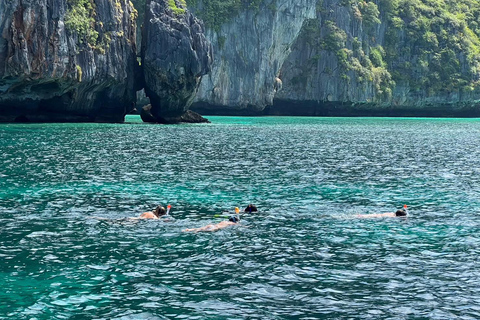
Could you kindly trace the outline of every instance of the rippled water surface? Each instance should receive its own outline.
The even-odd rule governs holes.
[[[166,126],[142,124],[137,117],[127,117],[127,124],[1,124],[0,130],[0,319],[347,319],[423,318],[428,319],[480,319],[480,314],[480,120],[436,119],[254,118],[211,117],[212,124]],[[243,216],[242,224],[212,233],[184,233],[183,229],[221,221],[220,212],[254,203],[261,209],[257,215]],[[172,204],[172,222],[127,220],[159,204]],[[405,204],[409,204],[409,218],[358,219],[355,214],[393,211]]]

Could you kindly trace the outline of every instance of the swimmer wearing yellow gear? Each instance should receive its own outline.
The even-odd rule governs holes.
[[[240,219],[234,216],[231,216],[228,221],[221,221],[220,223],[214,224],[209,224],[205,226],[198,228],[194,228],[184,229],[183,232],[213,232],[236,224],[240,222]]]
[[[209,224],[205,226],[198,228],[192,228],[184,229],[183,232],[213,232],[236,224],[240,222],[240,218],[239,218],[235,216],[230,216],[232,217],[229,217],[228,221],[222,221],[216,224]],[[235,209],[235,214],[239,214],[240,210],[237,206]]]

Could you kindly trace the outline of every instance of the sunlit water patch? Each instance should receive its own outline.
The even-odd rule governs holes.
[[[0,319],[288,319],[347,318],[378,319],[393,318],[480,319],[480,296],[478,259],[480,240],[480,149],[480,120],[440,119],[252,118],[211,117],[212,124],[180,125],[151,125],[141,123],[138,117],[128,117],[125,124],[0,124]],[[224,219],[214,215],[255,202],[261,213],[243,217],[242,224],[214,233],[183,233],[184,228],[197,227]],[[157,205],[173,205],[171,222],[128,220]],[[393,211],[405,204],[409,205],[410,215],[407,219],[357,219],[355,214]]]

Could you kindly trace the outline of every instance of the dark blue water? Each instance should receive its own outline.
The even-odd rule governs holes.
[[[480,319],[480,256],[480,120],[436,119],[258,118],[211,117],[212,124],[166,126],[143,124],[135,117],[127,117],[127,124],[1,124],[0,132],[0,319],[376,319]],[[242,224],[213,233],[183,233],[183,229],[221,221],[220,212],[254,203],[261,209],[257,215],[243,216]],[[172,204],[174,222],[126,220],[158,205]],[[409,218],[357,219],[355,214],[393,211],[406,203],[410,210]]]

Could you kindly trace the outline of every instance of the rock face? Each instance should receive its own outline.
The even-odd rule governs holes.
[[[440,33],[425,33],[430,37],[423,41],[416,39],[420,29],[416,21],[402,17],[390,18],[384,7],[379,5],[378,16],[372,16],[375,6],[371,2],[355,3],[347,6],[343,0],[323,0],[319,8],[318,18],[309,22],[303,29],[288,58],[281,69],[282,89],[275,96],[274,106],[267,109],[266,114],[285,115],[358,116],[387,116],[476,117],[480,116],[480,92],[465,85],[456,87],[448,84],[448,80],[455,75],[466,83],[475,83],[480,76],[479,71],[469,76],[468,67],[479,70],[467,60],[467,55],[460,46],[456,48],[447,41],[439,44],[434,41],[440,41]],[[461,24],[456,24],[439,18],[435,20],[430,17],[432,24],[445,22],[453,39],[456,34],[464,34]],[[435,66],[436,60],[442,59],[447,51],[451,61],[438,63],[445,65],[458,66],[456,70],[445,72],[445,79],[442,79],[442,66]],[[415,10],[399,8],[399,12],[415,14]],[[432,81],[433,75],[438,78]]]
[[[183,113],[181,117],[176,120],[176,122],[187,123],[210,123],[210,121],[194,111],[188,110],[184,113]],[[156,123],[157,121],[156,117],[151,113],[152,106],[149,104],[142,107],[140,113],[141,119],[145,122]]]
[[[347,46],[348,39],[355,39],[359,42],[368,41],[368,36],[365,32],[361,20],[354,18],[349,7],[341,5],[339,0],[324,0],[322,4],[322,9],[317,19],[309,21],[303,29],[301,34],[293,47],[292,52],[281,69],[282,89],[275,97],[276,107],[270,108],[271,112],[281,112],[282,106],[290,101],[295,107],[291,108],[298,110],[300,102],[323,101],[326,109],[332,102],[371,101],[375,96],[373,83],[368,81],[358,81],[354,70],[343,69],[336,56],[343,47],[352,47],[351,41]],[[307,110],[314,112],[313,103],[309,103]]]
[[[186,9],[185,0],[146,0],[142,43],[142,67],[137,66],[135,28],[136,11],[128,0],[0,0],[0,121],[97,121],[122,122],[126,114],[135,108],[136,90],[144,88],[149,100],[137,106],[145,121],[166,123],[202,120],[187,111],[193,102],[192,109],[204,114],[238,114],[377,116],[447,116],[480,117],[480,32],[477,15],[480,5],[470,0],[469,6],[450,1],[440,5],[436,2],[424,1],[422,6],[416,6],[414,1],[298,0],[263,0],[235,1],[189,0],[190,10]],[[188,10],[210,19],[207,31]],[[150,102],[148,110],[140,108]]]
[[[178,0],[149,0],[146,5],[145,20],[142,39],[142,64],[145,80],[145,93],[150,98],[151,106],[150,113],[157,122],[164,123],[179,122],[182,115],[187,111],[193,100],[202,76],[210,71],[212,60],[212,51],[210,43],[205,38],[203,24],[187,10],[184,1]]]
[[[128,0],[96,0],[92,1],[72,0],[0,0],[0,121],[101,121],[116,122],[123,121],[125,114],[133,107],[135,99],[135,79],[134,75],[136,63],[135,46],[135,10]]]
[[[476,16],[480,6],[474,1],[461,8],[456,2],[443,3],[423,1],[421,7],[414,1],[404,0],[400,1],[346,0],[282,1],[262,0],[258,8],[244,7],[235,16],[207,28],[207,37],[212,41],[216,58],[211,73],[204,77],[192,109],[204,114],[245,115],[252,114],[374,116],[452,116],[473,117],[480,116],[480,60],[478,56],[480,33]],[[205,8],[211,11],[213,1],[197,0],[191,2],[199,16],[205,15]],[[252,0],[241,3],[253,4]],[[217,4],[219,11],[224,6]]]
[[[277,79],[280,69],[290,52],[290,47],[297,37],[305,20],[315,18],[315,9],[317,0],[264,0],[258,8],[251,8],[243,10],[239,14],[220,26],[219,31],[211,27],[207,29],[207,37],[211,42],[214,48],[215,58],[211,73],[203,77],[195,102],[191,109],[204,114],[255,114],[263,111],[265,107],[272,104],[275,93],[281,82]],[[195,9],[201,11],[203,6],[201,0],[197,0]]]

